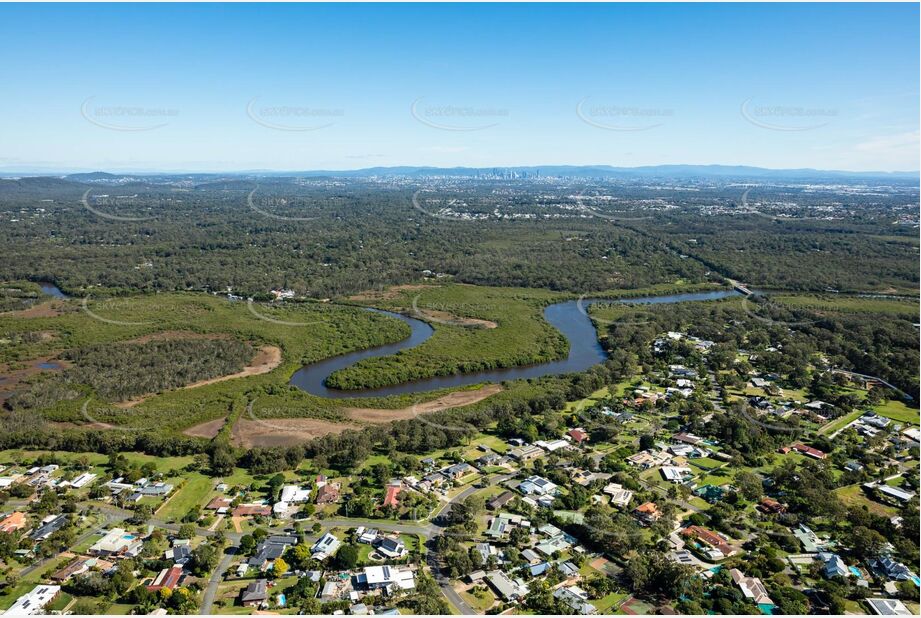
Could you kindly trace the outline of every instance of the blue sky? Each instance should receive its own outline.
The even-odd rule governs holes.
[[[685,5],[650,4],[356,5],[105,5],[0,5],[0,77],[5,95],[0,100],[0,169],[44,168],[221,171],[252,169],[347,169],[384,165],[489,166],[567,164],[649,165],[670,163],[723,164],[858,170],[917,170],[919,166],[919,8],[917,4]]]

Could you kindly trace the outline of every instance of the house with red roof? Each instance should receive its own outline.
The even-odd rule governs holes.
[[[25,513],[16,511],[16,512],[11,513],[0,521],[0,532],[10,533],[23,528],[26,526],[26,517]]]
[[[828,456],[824,452],[820,450],[806,445],[801,443],[797,443],[792,446],[792,449],[805,455],[817,459],[824,459]]]
[[[183,573],[182,567],[174,565],[168,569],[163,569],[153,581],[151,584],[147,585],[147,590],[154,592],[163,589],[173,590],[178,584],[182,577]]]
[[[385,507],[398,507],[398,494],[402,491],[402,487],[399,485],[388,485],[386,489],[383,505]]]
[[[725,538],[715,532],[699,526],[691,525],[681,531],[681,535],[691,539],[695,539],[707,545],[712,548],[711,557],[716,559],[720,559],[728,557],[736,553],[736,549],[731,546]]]
[[[566,433],[576,444],[580,444],[583,442],[588,440],[589,436],[587,432],[582,428],[575,428]]]

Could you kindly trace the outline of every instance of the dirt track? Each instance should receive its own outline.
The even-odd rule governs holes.
[[[185,435],[192,437],[197,437],[211,439],[217,435],[226,421],[225,417],[220,418],[209,421],[191,427],[181,432]]]
[[[473,404],[493,395],[503,390],[500,385],[492,384],[475,390],[456,391],[433,400],[398,409],[352,408],[343,408],[344,412],[353,420],[369,423],[385,423],[397,420],[405,420],[419,415]]]
[[[418,313],[423,317],[435,322],[450,325],[492,329],[497,328],[498,324],[493,321],[475,318],[462,317],[454,315],[446,311],[423,309],[418,309]]]
[[[247,448],[261,447],[288,446],[304,442],[314,438],[332,434],[337,434],[349,429],[359,429],[360,425],[356,424],[305,418],[260,419],[256,420],[240,418],[234,427],[232,433],[232,440],[235,445]]]

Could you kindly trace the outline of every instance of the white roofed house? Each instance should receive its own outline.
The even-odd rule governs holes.
[[[558,486],[547,479],[534,475],[521,482],[517,487],[521,492],[527,495],[533,495],[545,496],[543,495],[554,496],[559,493]]]
[[[612,506],[625,507],[629,504],[635,492],[624,488],[619,483],[611,483],[603,488],[603,493],[610,496]]]
[[[557,439],[553,440],[547,441],[541,440],[537,441],[533,444],[551,453],[562,449],[571,448],[572,446],[569,442],[563,439]]]
[[[341,543],[336,537],[329,532],[327,532],[311,547],[311,553],[313,558],[320,560],[324,559],[334,554],[338,549]]]
[[[558,588],[553,592],[553,596],[579,614],[584,615],[588,615],[597,613],[597,608],[589,602],[589,594],[578,586],[567,586]]]
[[[383,589],[390,594],[400,591],[413,590],[415,586],[414,573],[410,567],[382,565],[365,567],[363,571],[356,576],[356,582],[359,586],[366,587],[370,590]]]
[[[115,528],[107,532],[105,536],[90,547],[88,551],[91,555],[100,556],[108,556],[123,555],[132,557],[139,554],[143,546],[143,541],[132,534],[128,533],[123,528]]]
[[[683,484],[688,482],[693,478],[693,474],[691,468],[678,466],[663,466],[660,471],[664,479],[672,483]]]
[[[45,614],[44,608],[53,601],[61,591],[61,587],[56,585],[38,585],[29,592],[19,597],[11,607],[3,613],[10,616],[23,615],[36,615]]]
[[[310,500],[311,490],[302,488],[295,485],[287,485],[282,487],[280,498],[280,502],[297,503],[307,502]]]

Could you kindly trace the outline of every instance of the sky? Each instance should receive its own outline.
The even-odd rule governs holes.
[[[872,171],[919,170],[919,6],[915,4],[393,4],[4,5],[0,5],[0,170],[220,171],[349,169],[402,165],[460,166],[717,164]]]

